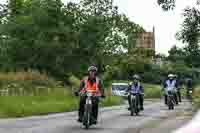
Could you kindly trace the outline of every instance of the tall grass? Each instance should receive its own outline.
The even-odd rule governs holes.
[[[60,86],[56,81],[49,78],[47,74],[43,74],[36,71],[31,71],[25,72],[21,71],[23,72],[18,72],[0,73],[0,91],[5,89],[9,90],[9,96],[0,96],[0,118],[15,117],[20,117],[36,115],[42,115],[51,113],[66,112],[70,111],[77,110],[79,103],[79,98],[73,96],[73,91],[70,86]],[[120,97],[107,97],[101,104],[101,106],[105,106],[118,105],[123,102]],[[77,78],[72,75],[69,79],[70,84],[74,87],[78,87],[80,82],[81,81]]]
[[[44,115],[52,113],[66,112],[73,111],[78,109],[79,102],[79,98],[73,96],[69,94],[61,94],[57,93],[59,94],[55,94],[36,96],[6,96],[0,97],[0,118],[15,117],[20,117],[36,115]],[[107,97],[106,99],[102,101],[101,106],[109,106],[118,105],[122,103],[122,98],[118,97]]]
[[[143,84],[144,90],[145,98],[161,98],[162,95],[161,86],[157,85],[147,84]]]
[[[48,75],[44,72],[45,73],[40,73],[39,71],[33,70],[27,70],[29,71],[25,71],[11,72],[6,72],[8,73],[2,72],[0,74],[0,80],[5,81],[22,81],[27,80],[25,81],[30,80],[28,81],[32,80],[31,81],[37,80],[48,81],[49,79]]]
[[[64,96],[58,95],[50,95],[46,96],[10,96],[0,97],[0,117],[4,117],[2,118],[9,117],[21,117],[35,115],[42,115],[51,113],[66,112],[75,110],[78,106],[78,101],[77,99],[73,97],[68,95],[69,96],[63,95]]]
[[[60,87],[61,82],[56,81],[52,78],[48,77],[48,76],[45,72],[43,73],[38,72],[40,71],[29,70],[28,71],[10,72],[6,73],[4,72],[0,72],[0,93],[2,89],[3,90],[8,90],[8,95],[16,96],[19,95],[37,95],[44,92],[48,92],[54,88]]]
[[[195,110],[196,110],[200,109],[200,86],[197,86],[194,91],[193,96],[193,103]]]

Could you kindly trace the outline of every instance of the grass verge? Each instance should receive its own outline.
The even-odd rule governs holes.
[[[144,84],[143,87],[144,87],[145,95],[144,94],[145,98],[161,98],[162,95],[161,86],[157,85],[148,84]]]
[[[22,117],[36,115],[44,115],[52,113],[67,112],[77,110],[78,106],[78,98],[68,95],[58,95],[52,94],[54,95],[42,96],[4,96],[0,97],[0,118],[17,117]],[[118,105],[122,103],[122,99],[119,97],[107,97],[101,104],[101,106],[109,106]]]
[[[194,91],[193,100],[194,109],[197,110],[199,110],[200,108],[200,86],[197,86]]]

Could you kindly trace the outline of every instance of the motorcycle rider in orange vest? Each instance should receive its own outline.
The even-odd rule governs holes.
[[[93,102],[93,106],[92,110],[94,119],[93,124],[95,124],[97,123],[98,113],[99,96],[103,98],[105,98],[104,92],[101,80],[97,77],[97,68],[94,66],[90,66],[88,69],[88,76],[81,81],[79,90],[76,92],[74,92],[76,93],[74,94],[78,96],[80,92],[84,93],[87,90],[92,91],[95,96],[97,96],[98,97],[94,97]],[[82,118],[84,113],[84,108],[86,100],[86,96],[80,96],[80,102],[79,106],[78,115],[79,115],[78,122],[82,122]]]

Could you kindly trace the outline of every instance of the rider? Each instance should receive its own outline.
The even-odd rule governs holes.
[[[128,90],[128,92],[132,90],[137,93],[138,93],[139,99],[140,110],[144,110],[143,104],[144,100],[144,91],[143,87],[140,82],[140,80],[139,82],[140,78],[139,75],[134,75],[133,77],[133,81],[134,82],[130,83]],[[130,109],[131,98],[129,94],[128,96],[129,109],[128,107],[129,111]]]
[[[88,76],[81,81],[80,85],[80,89],[76,92],[75,93],[76,96],[78,96],[80,92],[85,92],[83,91],[90,90],[95,92],[93,93],[97,96],[102,96],[100,97],[105,98],[104,92],[101,80],[97,77],[97,68],[94,66],[90,66],[88,69]],[[93,106],[92,110],[94,121],[93,119],[93,124],[95,124],[97,123],[98,113],[98,105],[99,101],[98,97],[94,97],[93,102]],[[79,111],[78,116],[79,114],[78,122],[82,122],[82,118],[84,113],[84,107],[86,100],[86,96],[81,96],[80,99]]]
[[[179,81],[178,77],[175,73],[174,78],[175,82],[176,80],[177,87],[177,91],[178,101],[181,102],[181,85]]]
[[[193,87],[192,80],[191,78],[188,78],[186,83],[187,95],[188,97],[189,95],[189,91],[192,90]]]
[[[170,88],[173,92],[178,86],[178,85],[175,79],[173,78],[175,78],[173,74],[169,74],[168,77],[169,78],[165,81],[164,86],[164,95],[165,99],[164,97],[165,101],[165,104],[167,104],[167,92]],[[177,96],[175,94],[175,99],[177,105],[178,103]]]

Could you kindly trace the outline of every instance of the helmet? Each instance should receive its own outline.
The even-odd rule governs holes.
[[[135,75],[137,74],[133,75],[133,79],[135,79],[139,80],[140,79],[139,75]]]
[[[91,66],[88,68],[88,72],[91,71],[96,71],[97,72],[98,71],[97,67],[93,66]]]
[[[169,74],[168,77],[169,78],[174,78],[174,75],[173,74]]]

